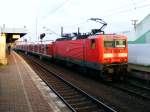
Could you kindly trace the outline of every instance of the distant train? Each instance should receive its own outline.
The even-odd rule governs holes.
[[[71,37],[65,37],[57,39],[56,41],[48,44],[35,44],[17,45],[14,49],[32,53],[51,58],[54,61],[59,60],[72,65],[76,65],[76,67],[84,68],[86,70],[93,70],[99,73],[99,77],[100,76],[106,80],[112,80],[117,78],[124,77],[124,75],[126,75],[127,70],[128,58],[128,54],[127,37],[126,37],[122,35],[110,34],[106,34],[102,33],[96,29],[97,30],[93,29],[91,34],[82,34],[84,35],[79,34],[75,36]],[[96,33],[99,32],[101,33]]]

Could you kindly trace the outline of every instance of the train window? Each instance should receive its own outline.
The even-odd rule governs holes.
[[[49,45],[46,45],[46,49],[47,51],[49,47],[47,46]]]
[[[114,47],[114,41],[104,41],[104,47]]]
[[[115,47],[125,47],[126,45],[126,41],[124,40],[115,40]]]
[[[96,45],[96,43],[95,39],[91,39],[91,45],[90,45],[92,49],[95,49]]]

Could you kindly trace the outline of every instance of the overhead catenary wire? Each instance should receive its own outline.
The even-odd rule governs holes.
[[[136,2],[132,0],[129,0],[132,2],[132,6],[133,7],[129,8],[127,6],[124,8],[120,7],[115,9],[110,10],[112,11],[107,11],[111,13],[108,14],[108,13],[105,15],[100,17],[104,18],[109,16],[113,16],[117,14],[130,12],[130,11],[134,9],[137,10],[143,8],[149,7],[150,5],[150,4],[149,4],[146,2],[150,0],[144,0],[146,1],[141,0],[137,2]],[[52,14],[54,13],[68,2],[70,0],[67,0],[65,1],[59,5],[59,6],[52,10],[51,10],[49,14],[51,14],[46,17],[48,17]],[[78,25],[78,28],[80,24],[73,24],[75,25],[71,24],[73,25],[65,25],[65,27],[77,27]],[[55,33],[58,35],[60,34]],[[82,22],[81,24],[83,24]],[[144,3],[146,4],[143,4]],[[84,23],[85,25],[85,22]]]
[[[141,0],[137,2],[136,2],[132,0],[130,1],[132,1],[132,5],[133,7],[129,8],[126,6],[130,4],[127,4],[122,7],[120,7],[113,9],[112,9],[106,12],[110,12],[105,14],[107,15],[100,16],[103,18],[112,16],[122,13],[126,13],[131,11],[132,9],[133,11],[133,8],[137,10],[143,8],[149,7],[150,5],[150,4],[148,4],[146,3],[150,0],[143,0],[145,1]],[[76,27],[82,24],[83,25],[87,23],[87,21],[85,22],[81,22],[80,24],[78,23],[79,24],[75,24],[73,25],[74,24],[70,25],[64,25],[67,27]]]
[[[49,31],[53,34],[57,35],[58,36],[62,36],[60,35],[49,28],[44,27],[42,28],[47,30],[45,31]]]
[[[66,0],[57,7],[50,11],[50,15],[51,14],[55,12],[66,4],[69,0]]]
[[[119,6],[119,7],[108,10],[106,13],[110,12],[113,13],[114,11],[123,10],[121,9],[126,9],[127,7],[130,3],[128,4],[124,4],[123,6]],[[147,1],[149,0],[143,0],[145,1],[141,0],[138,2],[134,2],[136,6],[137,5],[138,5]]]
[[[134,8],[128,8],[130,9],[121,10],[117,12],[114,12],[114,13],[103,16],[102,15],[103,18],[113,16],[117,14],[126,13],[127,13],[133,9]],[[146,4],[142,5],[136,6],[136,10],[143,8],[149,7],[150,5],[150,4]],[[79,28],[79,24],[74,24],[76,25],[64,25],[67,27],[77,27],[78,26]],[[82,24],[81,22],[82,26],[86,24],[88,22],[82,22]],[[59,34],[58,33],[58,35],[59,35]]]
[[[47,16],[44,17],[43,16],[44,20],[48,18],[50,15],[54,13],[66,4],[69,0],[66,0],[60,4],[49,12]],[[60,35],[49,28],[48,28],[50,32],[51,30],[51,33],[56,34],[54,35],[60,36]]]
[[[50,11],[49,10],[48,15],[43,17],[45,19],[47,19],[50,15],[54,13],[64,6],[69,0],[65,0],[65,1],[61,3],[56,7]]]
[[[136,3],[133,1],[135,0],[129,0],[129,4],[130,2],[131,1],[131,4],[134,10],[136,10]]]
[[[143,0],[145,1],[141,0],[137,2],[133,1],[134,0],[128,0],[129,4],[126,4],[120,7],[111,9],[110,11],[109,9],[106,13],[110,12],[113,13],[115,11],[121,10],[128,9],[128,5],[131,4],[133,4],[131,5],[135,7],[142,4],[144,3],[145,4],[149,3],[147,2],[150,1],[150,0]],[[129,2],[131,1],[132,3]]]
[[[119,10],[116,12],[110,13],[106,15],[102,16],[105,17],[111,16],[122,13],[126,13],[130,12],[133,8],[128,8],[123,10]],[[143,8],[149,7],[150,6],[150,2],[149,4],[145,4],[137,6],[136,5],[136,10]]]

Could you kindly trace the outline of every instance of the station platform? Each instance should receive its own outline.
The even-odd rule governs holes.
[[[7,56],[8,58],[8,65],[2,66],[0,66],[0,112],[68,112],[69,110],[63,102],[54,94],[52,90],[47,87],[46,85],[30,67],[19,55],[14,52],[12,52],[11,55]]]

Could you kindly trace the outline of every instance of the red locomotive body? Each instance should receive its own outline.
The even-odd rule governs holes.
[[[52,57],[53,57],[53,44],[46,44],[46,55]]]
[[[97,70],[102,72],[102,74],[104,73],[111,74],[115,72],[116,73],[120,73],[120,71],[126,72],[124,71],[127,70],[128,53],[127,44],[127,38],[123,36],[117,35],[92,35],[94,36],[90,36],[85,39],[67,40],[61,40],[57,41],[53,44],[54,48],[54,56],[52,56],[56,59],[59,59],[64,61],[68,63],[71,63],[79,65],[88,69],[88,68]]]

